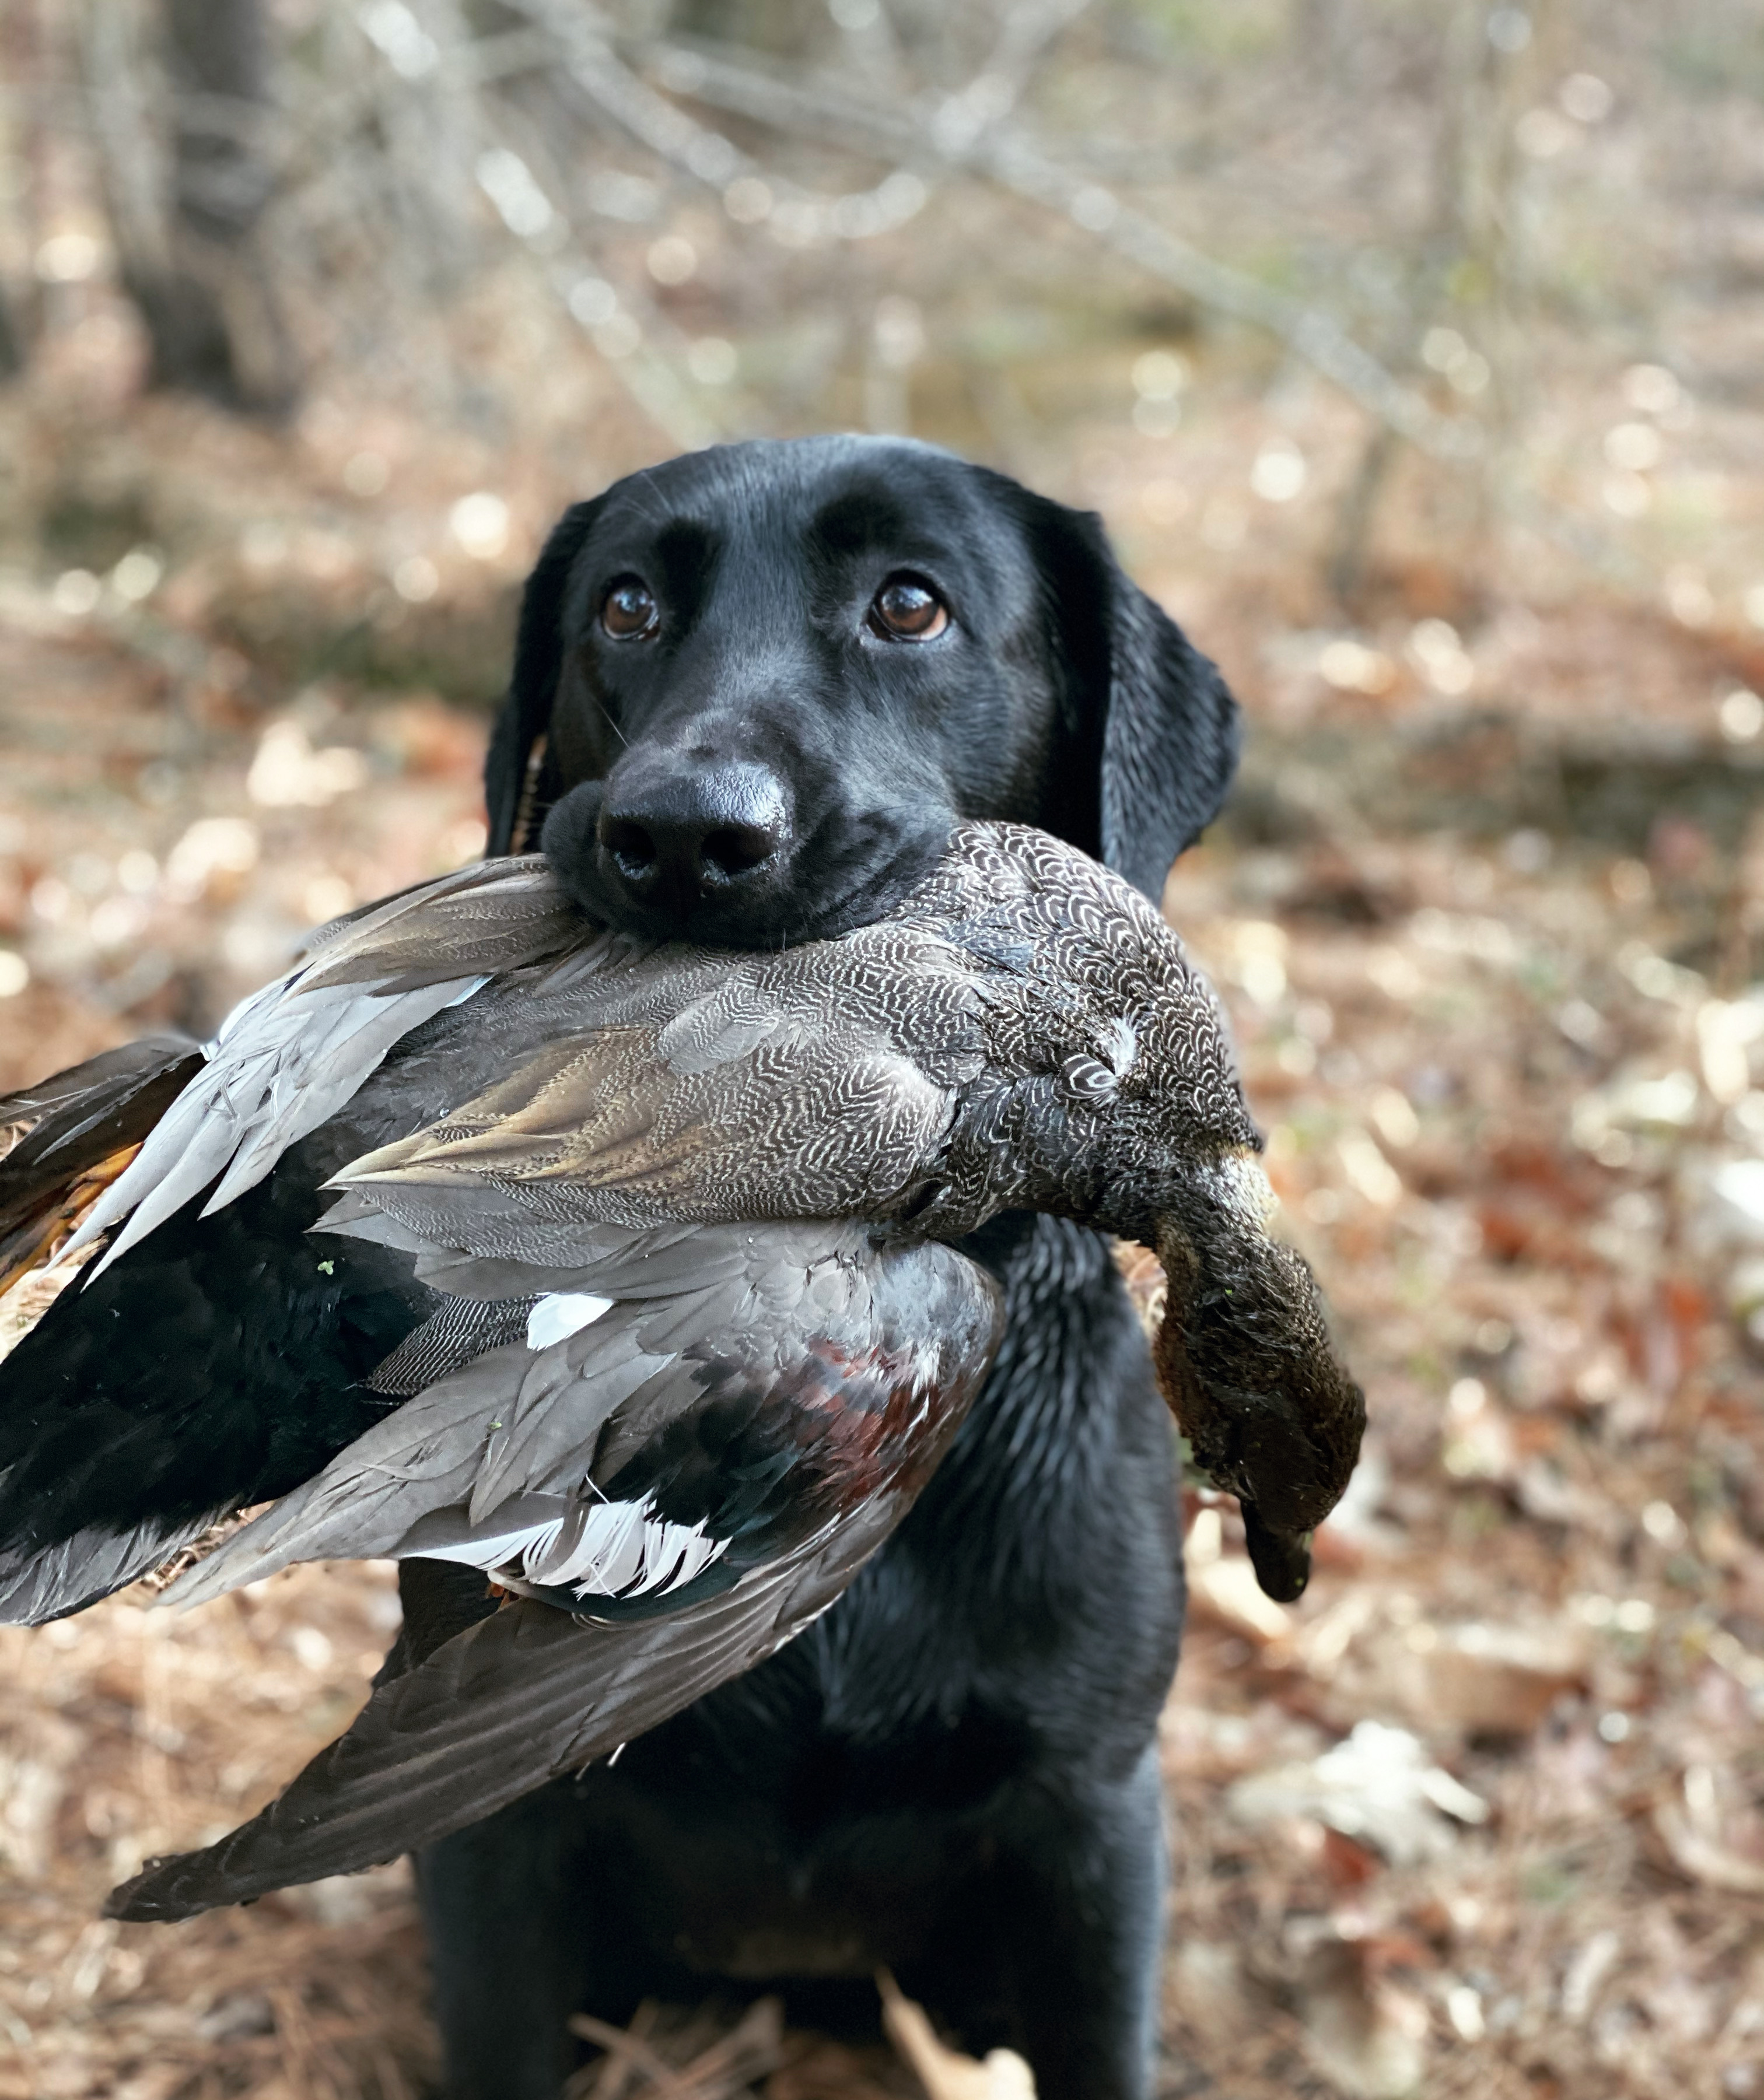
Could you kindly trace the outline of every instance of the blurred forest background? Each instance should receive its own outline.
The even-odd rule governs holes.
[[[303,926],[482,849],[477,765],[524,571],[562,504],[650,461],[720,438],[858,426],[932,438],[1104,514],[1130,565],[1225,666],[1252,724],[1244,779],[1227,818],[1175,873],[1167,907],[1226,993],[1290,1229],[1323,1273],[1372,1404],[1368,1458],[1294,1610],[1253,1590],[1231,1505],[1191,1498],[1192,1629],[1165,1734],[1178,1864],[1166,2012],[1166,2093],[1575,2100],[1764,2095],[1764,16],[1734,0],[0,0],[0,1089],[164,1022],[201,1030],[281,964]],[[0,1640],[0,2095],[12,2100],[396,2100],[433,2078],[420,1937],[402,1867],[166,1930],[100,1921],[102,1891],[150,1852],[206,1840],[260,1804],[358,1703],[397,1612],[386,1570],[303,1570],[182,1621],[126,1596],[79,1620]],[[919,2089],[904,2062],[730,2006],[649,2010],[582,2093],[856,2100]],[[932,2100],[1010,2089],[919,2044]],[[0,1345],[42,1303],[29,1280],[0,1304]]]

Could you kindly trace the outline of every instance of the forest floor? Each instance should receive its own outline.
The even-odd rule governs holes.
[[[1450,625],[1412,589],[1348,629],[1295,614],[1262,572],[1224,561],[1167,593],[1244,695],[1251,739],[1233,813],[1175,871],[1165,903],[1230,1006],[1287,1229],[1317,1266],[1369,1402],[1368,1453],[1299,1606],[1276,1608],[1253,1589],[1231,1505],[1191,1496],[1191,1626],[1162,1734],[1177,1868],[1165,2007],[1167,2093],[1730,2100],[1764,2091],[1764,982],[1760,637],[1591,590]],[[435,633],[396,662],[405,610],[383,590],[316,672],[300,655],[380,528],[364,511],[353,533],[295,523],[180,565],[130,545],[0,573],[0,1090],[160,1023],[201,1029],[277,967],[304,925],[480,850],[483,716],[440,695],[476,642]],[[303,1568],[183,1618],[126,1595],[69,1622],[0,1637],[0,2100],[389,2100],[426,2091],[436,2067],[418,1924],[403,1866],[169,1929],[103,1922],[103,1894],[152,1852],[205,1842],[254,1810],[350,1717],[397,1621],[388,1570]],[[862,2100],[915,2087],[888,2051],[801,2035],[736,2004],[650,2013],[617,2071],[583,2074],[596,2097]],[[270,439],[169,416],[141,440],[166,479],[298,478]],[[502,571],[459,573],[506,633],[507,582],[530,549],[518,516]],[[1167,483],[1118,481],[1114,510],[1143,540]]]

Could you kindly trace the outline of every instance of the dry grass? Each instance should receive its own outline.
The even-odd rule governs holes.
[[[100,1918],[106,1889],[153,1853],[220,1834],[349,1719],[398,1614],[391,1572],[371,1567],[338,1581],[307,1570],[192,1620],[126,1598],[39,1632],[4,1635],[9,1718],[4,1746],[6,1880],[0,1993],[14,2062],[0,2071],[0,2091],[20,2099],[103,2093],[143,2100],[238,2093],[402,2097],[421,2092],[433,2067],[433,2043],[423,2008],[422,1956],[404,1868],[290,1894],[168,1934]]]

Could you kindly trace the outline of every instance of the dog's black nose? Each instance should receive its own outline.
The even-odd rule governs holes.
[[[736,761],[702,770],[649,770],[621,781],[615,773],[601,806],[596,828],[597,839],[612,871],[633,898],[645,904],[686,912],[699,902],[717,898],[776,864],[788,850],[793,832],[789,799],[783,782],[764,765]]]

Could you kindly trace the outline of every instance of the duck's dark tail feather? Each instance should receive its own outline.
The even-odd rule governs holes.
[[[104,1052],[0,1101],[0,1291],[33,1264],[95,1193],[113,1177],[205,1061],[199,1046],[181,1036],[160,1034]]]

